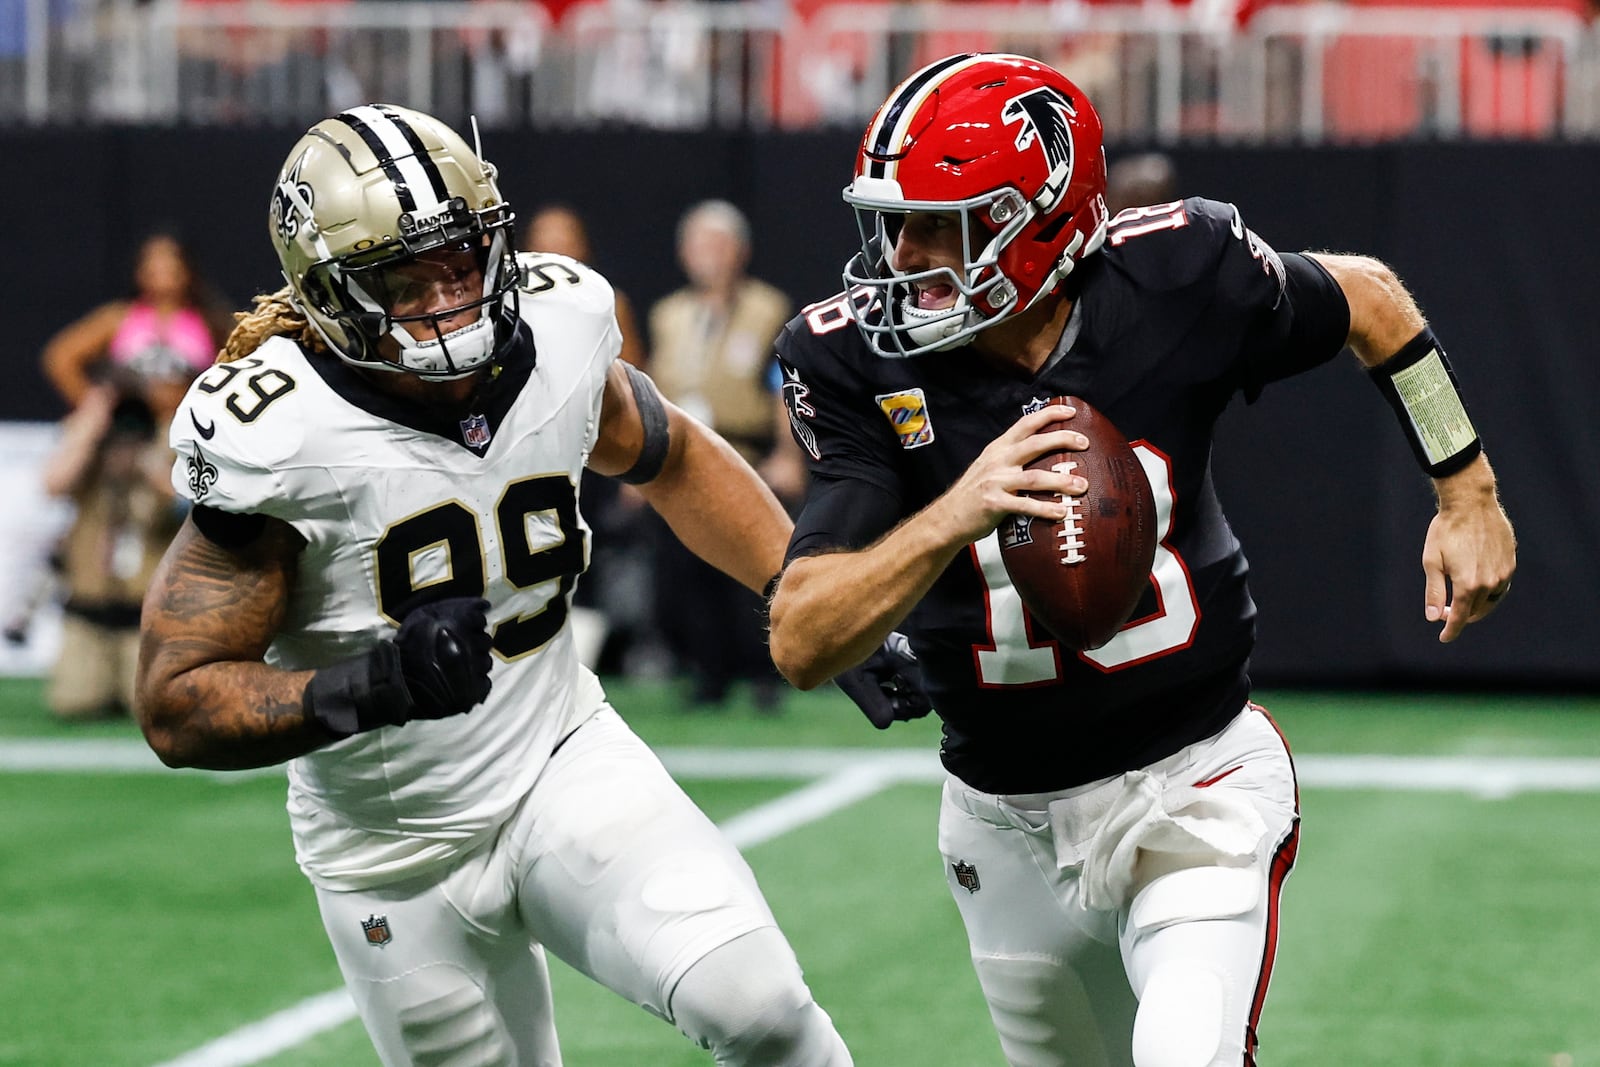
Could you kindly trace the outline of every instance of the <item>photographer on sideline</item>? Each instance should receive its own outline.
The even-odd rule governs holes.
[[[141,603],[149,580],[184,516],[168,479],[173,454],[165,442],[165,430],[139,383],[120,380],[93,385],[63,424],[63,438],[44,470],[45,489],[53,496],[71,498],[77,513],[53,557],[65,599],[61,646],[49,684],[47,700],[53,714],[63,720],[78,721],[126,715],[131,709]]]

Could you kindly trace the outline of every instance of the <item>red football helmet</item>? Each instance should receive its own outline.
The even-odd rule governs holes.
[[[1103,242],[1107,226],[1106,173],[1101,121],[1086,96],[1062,74],[1041,62],[1012,54],[963,54],[940,59],[912,75],[889,96],[866,129],[857,157],[854,179],[842,195],[855,209],[864,249],[846,266],[845,283],[873,291],[876,301],[852,301],[859,327],[877,353],[894,358],[954,347],[980,331],[1032,306]],[[946,267],[901,274],[888,261],[905,214],[912,212],[954,213],[963,225],[963,277]],[[914,284],[935,278],[956,288],[955,305],[937,310],[919,308]]]

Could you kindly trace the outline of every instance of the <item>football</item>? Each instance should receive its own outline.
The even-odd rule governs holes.
[[[1049,402],[1077,408],[1074,418],[1046,426],[1045,432],[1072,428],[1089,438],[1087,451],[1046,453],[1027,467],[1062,470],[1085,478],[1089,486],[1084,495],[1055,497],[1068,504],[1068,515],[1059,522],[1017,515],[999,525],[1001,559],[1026,609],[1064,645],[1078,651],[1104,646],[1130,617],[1148,586],[1158,537],[1153,494],[1139,460],[1121,432],[1109,419],[1078,397],[1056,397]],[[1031,493],[1040,499],[1057,495]]]

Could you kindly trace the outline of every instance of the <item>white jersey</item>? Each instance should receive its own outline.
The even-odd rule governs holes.
[[[306,539],[284,624],[265,656],[270,665],[293,670],[329,665],[394,635],[406,601],[414,596],[486,596],[495,654],[488,700],[467,714],[364,732],[291,761],[288,807],[300,866],[315,883],[333,889],[364,889],[439,868],[492,834],[530,789],[557,743],[605,703],[598,680],[580,664],[566,619],[574,582],[588,562],[588,531],[576,507],[580,475],[596,439],[606,371],[620,349],[611,287],[600,275],[567,258],[526,256],[519,337],[486,410],[441,425],[373,388],[361,374],[327,354],[309,356],[292,340],[274,337],[245,359],[212,367],[194,383],[172,423],[176,489],[198,503],[230,512],[267,514],[293,526]]]

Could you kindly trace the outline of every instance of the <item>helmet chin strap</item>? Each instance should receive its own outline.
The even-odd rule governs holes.
[[[400,348],[400,358],[397,364],[383,363],[385,369],[412,373],[438,380],[449,380],[467,376],[486,364],[494,352],[496,339],[490,304],[481,306],[477,321],[435,339],[420,341],[410,335],[403,325],[392,324],[388,334]]]

